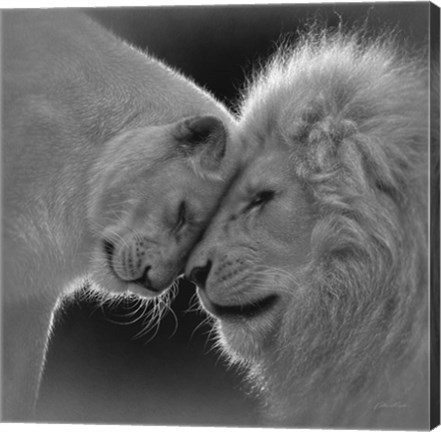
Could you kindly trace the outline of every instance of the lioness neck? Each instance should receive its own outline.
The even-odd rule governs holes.
[[[7,93],[4,97],[5,103],[13,98],[43,95],[47,102],[71,115],[73,122],[81,123],[82,129],[77,133],[95,142],[105,141],[125,127],[164,123],[203,112],[219,114],[220,105],[213,104],[213,99],[190,82],[150,57],[144,55],[107,32],[81,14],[61,12],[37,12],[10,12],[4,14],[5,56],[6,71],[5,78]],[[229,118],[229,114],[224,110],[225,118]],[[194,104],[196,96],[199,104]]]

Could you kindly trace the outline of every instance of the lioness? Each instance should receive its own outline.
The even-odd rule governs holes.
[[[387,40],[367,41],[358,35],[325,33],[306,35],[296,48],[283,48],[251,85],[243,100],[239,125],[239,135],[250,156],[223,200],[220,209],[188,261],[186,273],[197,285],[201,304],[215,320],[220,345],[232,361],[244,365],[257,392],[263,396],[270,425],[318,427],[418,429],[428,427],[427,212],[428,72],[424,62],[406,55]]]
[[[190,81],[159,62],[127,45],[81,14],[63,11],[3,12],[3,146],[2,294],[3,366],[2,373],[2,419],[12,421],[30,419],[34,408],[53,312],[60,297],[76,287],[75,280],[86,276],[106,290],[119,293],[130,291],[149,297],[162,293],[182,271],[185,260],[213,212],[227,183],[232,150],[226,144],[228,132],[234,125],[234,120],[224,107]]]

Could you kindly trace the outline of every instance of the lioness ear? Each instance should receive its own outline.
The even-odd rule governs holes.
[[[195,116],[197,117],[188,118],[178,123],[175,136],[178,142],[178,149],[187,156],[198,157],[201,168],[205,170],[212,170],[217,169],[221,161],[225,154],[226,148],[227,132],[221,120],[213,116]]]

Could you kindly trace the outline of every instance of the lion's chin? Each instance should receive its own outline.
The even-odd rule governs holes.
[[[277,312],[280,298],[276,295],[268,295],[261,298],[250,301],[243,301],[230,305],[219,305],[213,302],[204,291],[198,288],[198,295],[201,303],[206,311],[217,320],[216,328],[220,343],[225,350],[230,356],[233,361],[258,360],[262,355],[262,349],[266,349],[271,340],[270,333],[273,332],[275,322],[277,321]]]
[[[278,295],[272,294],[250,299],[246,298],[234,300],[227,304],[219,304],[208,296],[205,291],[198,288],[198,295],[201,302],[206,311],[215,317],[220,319],[237,321],[238,320],[252,320],[272,312],[271,311],[278,301]]]
[[[233,322],[218,320],[216,327],[219,342],[224,350],[233,362],[258,362],[262,357],[262,349],[265,336],[258,328],[252,328],[249,323],[242,322],[245,325],[239,325]]]

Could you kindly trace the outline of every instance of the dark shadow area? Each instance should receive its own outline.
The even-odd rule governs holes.
[[[181,283],[179,292],[171,306],[178,322],[177,327],[171,312],[162,321],[154,338],[151,333],[136,339],[137,333],[143,329],[141,319],[129,325],[122,325],[135,318],[127,315],[133,312],[133,305],[117,308],[99,308],[97,303],[72,299],[66,302],[62,317],[58,320],[50,347],[38,409],[40,421],[93,423],[250,426],[259,425],[258,404],[249,393],[238,370],[228,367],[208,336],[210,325],[201,323],[205,318],[204,313],[188,311],[195,290],[190,284]],[[279,41],[288,36],[295,40],[297,31],[303,29],[306,22],[317,19],[332,27],[340,23],[349,27],[361,25],[367,20],[367,28],[377,32],[387,28],[396,28],[400,39],[418,47],[424,47],[427,37],[428,4],[422,3],[365,4],[204,7],[182,7],[102,9],[87,10],[89,15],[123,39],[164,61],[210,91],[232,109],[243,85],[253,66],[273,52]]]
[[[209,326],[200,322],[204,319],[202,313],[186,311],[194,291],[185,283],[181,283],[181,291],[173,306],[176,317],[169,313],[162,319],[159,328],[153,326],[150,331],[143,335],[139,333],[144,329],[142,316],[150,311],[136,312],[138,303],[127,303],[116,308],[110,307],[100,308],[98,301],[81,302],[78,295],[67,303],[52,341],[39,408],[41,420],[70,422],[123,424],[130,423],[201,425],[252,425],[255,421],[252,402],[244,396],[244,388],[235,370],[227,368],[208,340]]]

